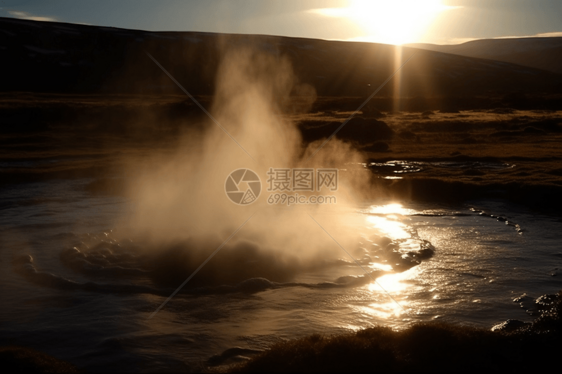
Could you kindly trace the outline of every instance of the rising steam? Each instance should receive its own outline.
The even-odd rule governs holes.
[[[289,279],[300,268],[314,266],[328,259],[346,256],[310,217],[314,216],[343,245],[349,248],[357,245],[357,236],[348,233],[353,225],[349,214],[364,197],[362,193],[368,183],[368,173],[344,169],[362,162],[362,155],[347,144],[333,139],[311,159],[305,162],[321,143],[303,144],[298,127],[283,115],[284,106],[292,94],[309,105],[315,100],[314,88],[299,83],[287,58],[246,47],[226,50],[217,74],[215,98],[210,112],[236,140],[239,146],[209,119],[203,132],[187,131],[178,148],[165,155],[152,155],[140,165],[134,167],[138,171],[129,188],[129,195],[135,205],[134,213],[122,221],[129,235],[154,257],[154,265],[162,267],[163,281],[176,282],[182,280],[254,213],[251,219],[207,266],[200,278],[209,277],[219,282],[241,280],[257,276],[275,280]],[[339,188],[336,193],[337,205],[280,206],[267,204],[267,171],[272,168],[314,167],[340,167]],[[225,194],[224,183],[229,173],[240,168],[249,168],[260,176],[262,184],[261,197],[251,205],[239,206],[232,203]],[[239,147],[245,148],[252,158]]]

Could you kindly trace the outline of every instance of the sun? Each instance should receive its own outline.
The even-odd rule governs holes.
[[[441,0],[350,0],[346,7],[338,8],[315,9],[315,13],[330,17],[337,17],[350,19],[358,25],[363,31],[364,35],[352,39],[352,40],[377,42],[397,45],[419,41],[436,17],[442,12],[456,7],[444,5]]]

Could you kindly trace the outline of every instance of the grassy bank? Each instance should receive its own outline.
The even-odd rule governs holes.
[[[229,367],[227,372],[232,373],[267,372],[297,372],[301,373],[354,372],[464,372],[481,370],[490,371],[502,370],[513,371],[533,371],[550,369],[555,364],[562,345],[562,291],[555,302],[542,309],[539,317],[531,324],[507,323],[494,331],[439,323],[418,323],[403,331],[394,331],[386,327],[376,327],[345,335],[331,336],[312,335],[301,339],[283,342],[275,345],[268,350],[245,363]]]
[[[70,363],[60,360],[41,352],[28,348],[12,346],[0,347],[0,366],[4,372],[15,373],[79,373],[83,372]]]

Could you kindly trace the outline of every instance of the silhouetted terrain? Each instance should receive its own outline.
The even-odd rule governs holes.
[[[151,53],[204,107],[211,109],[217,70],[223,54],[232,49],[251,49],[278,60],[289,59],[298,80],[313,87],[316,92],[295,90],[289,99],[280,97],[279,107],[298,124],[305,143],[328,137],[355,109],[409,57],[415,56],[362,110],[337,136],[363,150],[373,172],[375,184],[392,185],[389,191],[398,197],[462,199],[477,196],[503,196],[534,204],[539,200],[549,203],[561,188],[559,143],[562,102],[562,75],[509,63],[380,44],[344,42],[256,35],[229,35],[193,32],[155,32],[2,18],[0,24],[1,66],[6,73],[0,87],[0,156],[2,184],[56,178],[96,177],[91,190],[117,193],[122,175],[124,154],[132,156],[165,149],[187,130],[208,128],[207,117],[146,54]],[[390,171],[401,176],[400,180],[387,179],[389,168],[381,165],[394,160],[427,163],[419,172]],[[512,168],[469,166],[491,160],[497,164],[517,165]],[[482,48],[497,41],[481,41],[461,45],[474,46],[473,50],[502,50]],[[459,163],[457,168],[436,167],[432,161]],[[556,37],[543,42],[555,49]],[[528,46],[530,40],[524,39],[520,44]],[[496,42],[515,43],[509,39]]]
[[[31,91],[69,93],[179,93],[178,89],[149,58],[145,52],[152,54],[191,94],[213,94],[215,73],[222,54],[229,48],[250,47],[274,56],[289,57],[299,81],[313,85],[319,96],[363,96],[372,91],[416,51],[415,57],[401,72],[400,85],[388,84],[379,95],[432,97],[439,96],[486,96],[518,92],[528,95],[561,92],[562,76],[541,70],[500,62],[496,62],[381,44],[344,42],[257,35],[230,35],[195,32],[152,32],[70,24],[32,21],[1,18],[0,46],[3,57],[0,63],[3,71],[11,72],[3,77],[1,91]]]
[[[538,318],[532,323],[510,320],[494,327],[492,331],[464,326],[456,326],[440,323],[420,323],[402,331],[396,331],[380,326],[352,333],[329,337],[318,335],[313,335],[305,338],[282,342],[259,354],[245,353],[253,358],[244,363],[232,365],[224,372],[237,373],[250,373],[271,372],[286,373],[295,372],[306,373],[331,372],[335,373],[348,372],[358,373],[393,372],[466,372],[500,370],[519,372],[534,370],[549,370],[560,346],[561,308],[561,300],[560,295],[550,295],[553,302],[543,309]]]
[[[407,45],[410,47],[453,54],[462,56],[482,58],[506,62],[531,67],[562,74],[562,37],[534,37],[532,38],[490,39],[476,40],[456,45],[440,45],[417,43]]]
[[[560,147],[562,96],[562,75],[508,63],[380,44],[344,42],[256,35],[229,35],[193,32],[155,32],[2,18],[1,22],[0,47],[3,51],[2,68],[7,72],[0,87],[0,156],[2,184],[55,178],[92,176],[100,179],[90,185],[93,190],[118,191],[115,182],[123,177],[123,155],[141,155],[147,150],[164,150],[184,132],[213,126],[204,114],[146,54],[151,53],[205,107],[211,109],[215,84],[215,75],[222,57],[230,49],[249,49],[260,52],[281,62],[288,58],[299,81],[310,85],[317,93],[294,91],[289,99],[280,97],[278,105],[300,128],[304,144],[330,136],[355,109],[410,56],[415,56],[361,111],[337,136],[362,150],[374,175],[374,184],[392,184],[391,193],[410,198],[468,198],[472,196],[501,196],[534,203],[538,200],[550,201],[560,191]],[[504,51],[556,49],[557,37],[533,43],[531,39],[472,42],[446,48],[475,51]],[[402,159],[406,170],[394,170],[381,164]],[[455,162],[456,167],[435,167],[434,162]],[[415,173],[409,162],[426,163]],[[385,177],[400,174],[400,181]],[[511,167],[491,167],[488,162]]]

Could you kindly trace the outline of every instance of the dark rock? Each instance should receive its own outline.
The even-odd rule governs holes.
[[[528,294],[524,294],[519,297],[514,299],[513,301],[519,303],[521,308],[525,309],[526,313],[530,314],[531,315],[536,315],[537,311],[534,298],[527,295]]]
[[[387,143],[383,142],[376,142],[363,148],[363,151],[370,152],[385,152],[389,150],[389,146]]]
[[[555,305],[558,300],[558,296],[555,294],[545,294],[536,299],[535,303],[539,311],[543,311],[548,310],[555,306]]]
[[[385,122],[374,119],[368,119],[360,117],[354,117],[335,135],[339,138],[345,140],[358,141],[362,143],[367,143],[376,140],[390,139],[394,134],[394,132]]]
[[[253,349],[243,348],[239,347],[235,347],[225,350],[221,355],[215,355],[211,357],[207,360],[207,364],[211,366],[215,366],[228,364],[237,362],[246,361],[250,359],[248,356],[256,355],[264,351]]]
[[[504,322],[496,325],[492,327],[491,331],[498,332],[513,332],[525,327],[527,327],[531,325],[531,323],[526,323],[522,321],[518,320],[515,320],[509,319]]]
[[[237,290],[241,292],[250,293],[254,293],[263,291],[270,288],[274,287],[274,284],[266,278],[252,278],[243,281],[236,286]]]
[[[386,117],[386,115],[375,108],[374,107],[367,104],[366,106],[362,108],[362,112],[365,117],[373,118],[377,119]]]
[[[525,294],[522,295],[518,297],[513,299],[513,302],[521,303],[527,300],[532,300],[532,298],[525,293]]]

